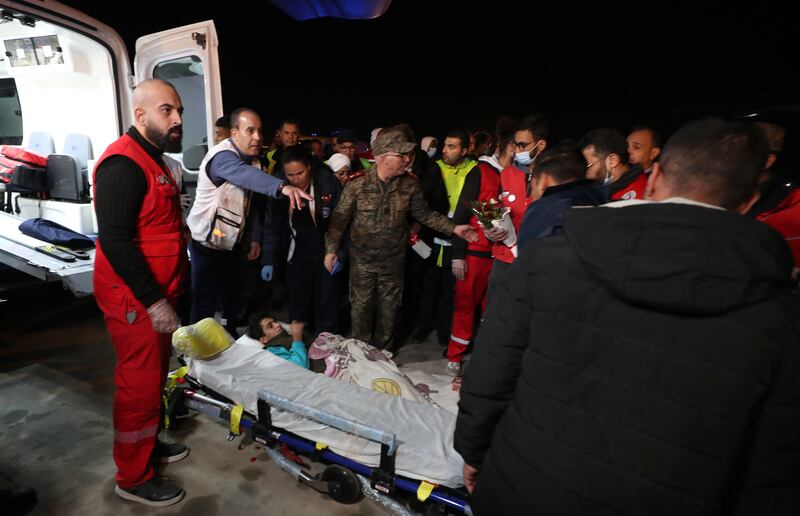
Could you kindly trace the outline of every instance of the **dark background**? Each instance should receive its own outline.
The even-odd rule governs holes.
[[[269,131],[284,117],[298,117],[305,133],[325,134],[342,127],[354,128],[366,139],[371,128],[407,121],[420,137],[427,134],[439,135],[450,127],[491,130],[497,115],[505,113],[520,117],[539,110],[551,118],[557,137],[577,137],[593,127],[612,126],[626,132],[633,123],[652,123],[666,132],[693,116],[710,113],[739,114],[798,103],[797,20],[784,6],[758,1],[738,10],[722,2],[686,4],[659,2],[613,5],[609,2],[592,3],[479,0],[472,2],[395,0],[383,16],[372,20],[341,20],[329,18],[298,22],[270,3],[217,2],[213,4],[166,2],[68,2],[118,30],[131,50],[138,36],[213,18],[218,34],[223,97],[226,112],[245,104],[259,110]]]

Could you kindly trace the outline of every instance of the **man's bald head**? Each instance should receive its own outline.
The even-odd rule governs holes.
[[[174,86],[168,82],[158,79],[150,79],[141,82],[135,89],[132,96],[132,100],[134,111],[134,125],[141,135],[151,143],[161,150],[167,152],[180,152],[182,136],[182,116],[183,108],[180,98]]]

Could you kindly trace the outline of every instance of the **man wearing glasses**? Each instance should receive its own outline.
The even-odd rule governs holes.
[[[614,129],[603,128],[590,131],[580,140],[578,145],[586,161],[586,177],[601,183],[609,189],[609,197],[612,201],[619,200],[643,199],[647,182],[647,177],[640,165],[633,165],[629,164],[628,142],[623,135]]]
[[[515,155],[513,164],[500,172],[500,200],[503,206],[510,209],[510,215],[514,228],[518,231],[527,207],[533,200],[530,169],[547,146],[547,140],[549,136],[548,120],[541,114],[535,114],[527,117],[520,123],[514,135]],[[487,295],[487,304],[492,301],[493,286],[508,269],[516,256],[516,244],[510,247],[503,243],[507,235],[503,229],[494,228],[483,233],[494,242],[492,252],[495,258],[489,280],[489,291]]]
[[[408,139],[400,128],[388,128],[383,130],[374,145],[375,166],[362,177],[347,183],[331,219],[326,238],[325,266],[329,272],[333,271],[337,261],[337,252],[345,231],[350,225],[350,293],[353,337],[383,349],[392,348],[395,323],[402,296],[405,250],[408,233],[407,215],[411,215],[422,224],[446,235],[454,234],[472,242],[478,237],[468,224],[457,226],[445,216],[431,210],[425,200],[418,180],[406,174],[416,143]]]

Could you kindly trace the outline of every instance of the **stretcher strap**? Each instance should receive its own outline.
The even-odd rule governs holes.
[[[188,366],[183,366],[169,374],[166,382],[165,389],[168,391],[174,387],[178,383],[178,379],[183,378],[188,372]]]
[[[417,499],[421,502],[426,501],[429,497],[432,491],[436,486],[436,485],[425,481],[421,481],[419,487],[417,491]]]
[[[240,423],[243,412],[243,406],[237,405],[231,409],[230,420],[230,432],[235,435],[240,435]]]

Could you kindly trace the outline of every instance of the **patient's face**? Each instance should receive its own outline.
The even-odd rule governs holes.
[[[259,339],[261,342],[265,344],[275,337],[280,334],[283,330],[282,326],[274,319],[267,317],[260,321],[261,328],[264,336]]]

